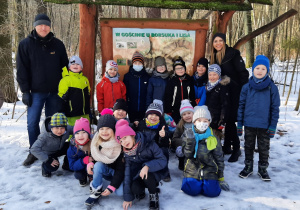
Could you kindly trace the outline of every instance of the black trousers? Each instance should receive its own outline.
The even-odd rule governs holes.
[[[140,177],[133,181],[131,185],[131,190],[133,194],[138,195],[142,194],[145,190],[145,188],[148,188],[149,194],[155,194],[156,192],[157,183],[155,177],[153,173],[149,173],[148,171],[148,175],[147,179],[141,179]]]
[[[233,152],[235,152],[239,150],[240,148],[240,141],[237,135],[237,129],[236,125],[234,121],[228,121],[230,122],[226,122],[225,130],[224,141],[224,148],[227,150],[231,150],[231,144],[233,148]]]
[[[267,134],[268,129],[259,128],[247,127],[245,125],[245,146],[244,144],[245,150],[245,159],[248,160],[253,160],[255,146],[256,140],[257,139],[258,148],[259,154],[259,163],[268,163],[270,144],[270,139],[268,133]]]

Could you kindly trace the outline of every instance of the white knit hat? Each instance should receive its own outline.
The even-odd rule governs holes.
[[[210,122],[211,120],[211,115],[209,111],[207,106],[205,105],[201,105],[203,106],[197,106],[194,108],[195,110],[193,117],[193,122],[194,122],[199,118],[205,118],[209,120]]]
[[[189,111],[193,112],[194,114],[194,109],[192,105],[191,104],[188,99],[185,99],[181,101],[180,111],[180,115],[182,115],[184,112]]]
[[[111,68],[115,68],[118,72],[118,64],[113,60],[108,60],[106,64],[106,71],[107,71]]]

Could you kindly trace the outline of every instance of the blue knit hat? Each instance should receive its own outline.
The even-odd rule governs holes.
[[[221,76],[221,67],[217,64],[213,64],[209,66],[208,71],[208,75],[210,72],[214,72],[218,74],[220,78]]]
[[[62,113],[56,113],[51,117],[50,126],[51,128],[56,127],[67,127],[67,117]]]
[[[257,65],[262,65],[266,66],[267,70],[267,73],[269,73],[269,70],[270,64],[269,60],[266,56],[262,55],[257,55],[252,67],[252,71],[254,70]]]

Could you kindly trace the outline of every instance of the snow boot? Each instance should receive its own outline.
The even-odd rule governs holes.
[[[271,181],[271,179],[268,174],[267,170],[268,166],[268,163],[259,163],[258,168],[258,174],[263,181]]]
[[[228,162],[237,162],[239,157],[241,154],[241,152],[239,148],[237,151],[233,151],[232,154],[228,160]]]
[[[101,193],[103,192],[102,185],[99,186],[95,189],[92,185],[92,181],[90,184],[90,188],[91,194],[87,200],[85,201],[85,205],[90,206],[95,204],[95,203],[98,199],[99,198],[101,197]]]
[[[184,161],[185,157],[180,157],[178,158],[179,160],[178,169],[182,171],[184,170]]]
[[[81,187],[83,187],[87,185],[87,178],[84,179],[80,180],[79,179],[79,183]]]
[[[27,157],[23,163],[23,166],[28,166],[34,163],[37,159],[35,156],[30,153],[29,153]]]
[[[149,210],[159,210],[159,194],[157,192],[154,194],[149,194],[150,201],[149,206]]]
[[[253,160],[245,160],[245,166],[243,170],[239,173],[239,177],[244,178],[248,178],[252,173],[253,175]]]
[[[51,172],[47,172],[43,167],[42,165],[42,176],[45,177],[51,177]]]

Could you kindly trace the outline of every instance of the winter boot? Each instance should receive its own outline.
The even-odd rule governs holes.
[[[136,199],[139,201],[145,198],[146,194],[145,195],[145,191],[140,194],[136,194],[135,196],[135,200]]]
[[[245,160],[245,166],[243,170],[239,173],[239,177],[244,178],[248,178],[248,176],[250,176],[253,172],[253,160]]]
[[[27,157],[23,163],[23,166],[28,166],[34,163],[37,159],[35,156],[30,153],[29,153]]]
[[[157,192],[154,194],[149,194],[150,201],[149,206],[149,210],[159,210],[159,194]]]
[[[97,201],[100,196],[101,198],[101,193],[103,192],[102,187],[102,185],[99,186],[95,189],[92,185],[92,181],[90,184],[90,188],[91,194],[87,200],[85,201],[85,205],[89,206],[94,205],[96,201]]]
[[[185,157],[179,157],[178,160],[179,158],[179,162],[178,169],[182,171],[184,170],[184,161]]]
[[[167,175],[163,180],[165,182],[170,182],[171,181],[171,177],[169,171]]]
[[[86,179],[79,180],[79,184],[81,187],[85,187],[87,184],[87,178],[84,178]]]
[[[239,148],[237,151],[233,151],[232,154],[228,160],[228,162],[237,162],[239,157],[241,154],[241,152]]]
[[[259,163],[258,168],[258,174],[263,181],[271,181],[271,179],[268,174],[267,170],[268,166],[268,163]]]
[[[47,172],[43,167],[42,165],[42,176],[45,177],[51,177],[51,172]]]

